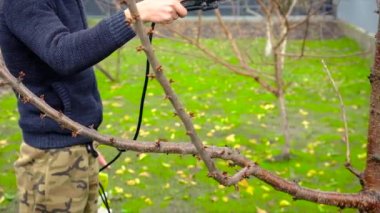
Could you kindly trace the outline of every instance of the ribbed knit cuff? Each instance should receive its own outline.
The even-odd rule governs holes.
[[[122,45],[131,39],[136,35],[132,28],[131,27],[127,25],[126,18],[124,12],[125,11],[120,11],[106,20],[106,22],[109,27],[110,32],[113,37],[115,42],[119,45]]]

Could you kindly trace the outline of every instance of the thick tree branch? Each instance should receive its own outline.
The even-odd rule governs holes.
[[[294,182],[285,180],[278,176],[260,167],[255,163],[244,157],[236,151],[226,147],[219,147],[209,146],[211,147],[203,147],[210,157],[233,161],[232,162],[236,165],[244,168],[230,178],[223,178],[221,181],[217,179],[221,184],[227,185],[234,185],[241,180],[250,176],[256,177],[272,186],[277,190],[287,193],[294,197],[295,199],[306,200],[322,204],[351,208],[371,209],[376,208],[380,208],[380,204],[379,197],[374,193],[368,193],[364,192],[355,194],[350,194],[330,192],[323,192],[318,190],[314,190],[302,187]],[[17,79],[10,74],[2,61],[2,57],[0,55],[0,77],[4,78],[20,95],[23,99],[29,102],[25,104],[32,104],[42,111],[46,115],[77,134],[88,137],[102,144],[132,151],[143,153],[161,153],[170,154],[195,155],[199,154],[195,146],[190,143],[156,142],[141,142],[104,135],[99,134],[96,130],[83,126],[57,111],[48,105],[40,98],[35,95],[30,91]]]
[[[144,27],[139,15],[135,0],[126,0],[127,4],[132,16],[134,20],[132,20],[134,28],[142,44],[143,48],[154,71],[156,78],[161,85],[164,90],[167,97],[170,101],[176,112],[186,128],[187,134],[190,137],[191,141],[196,148],[201,158],[205,163],[209,171],[210,175],[214,176],[220,179],[222,178],[222,174],[217,169],[213,161],[205,150],[201,140],[198,135],[191,120],[191,117],[182,104],[173,90],[168,79],[165,77],[162,66],[159,62],[153,51],[153,49],[145,32]]]

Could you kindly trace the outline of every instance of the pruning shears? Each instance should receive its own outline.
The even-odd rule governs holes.
[[[221,0],[184,0],[180,3],[189,11],[201,10],[204,11],[210,10],[217,9],[220,1],[223,1]]]

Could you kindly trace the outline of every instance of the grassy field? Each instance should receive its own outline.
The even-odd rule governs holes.
[[[287,100],[292,140],[292,159],[288,162],[277,162],[272,159],[280,153],[283,143],[279,125],[279,112],[276,100],[272,95],[264,91],[251,79],[236,75],[206,58],[191,46],[171,40],[157,38],[154,42],[167,76],[175,81],[173,87],[188,110],[195,113],[194,122],[202,139],[208,144],[238,148],[246,156],[257,162],[263,167],[291,180],[299,180],[301,185],[310,188],[343,192],[356,192],[360,190],[360,184],[343,166],[345,159],[345,146],[342,140],[342,124],[338,100],[318,58],[288,59],[285,68],[285,79],[289,83]],[[238,191],[234,187],[226,188],[207,177],[207,172],[203,163],[190,156],[147,154],[127,152],[107,172],[109,176],[108,192],[114,212],[294,212],[338,212],[339,208],[318,205],[303,201],[293,201],[291,196],[276,191],[267,185],[254,178],[239,183]],[[99,132],[133,138],[144,74],[145,60],[143,53],[136,53],[135,48],[139,45],[135,39],[122,49],[122,69],[118,82],[112,83],[97,71],[98,83],[104,103],[104,121]],[[370,60],[358,57],[327,58],[326,61],[340,89],[346,106],[352,151],[352,160],[355,167],[362,170],[364,166],[368,113],[369,85],[367,78],[370,69]],[[16,187],[12,163],[16,159],[21,137],[17,124],[18,117],[13,94],[0,96],[0,212],[15,212]],[[140,141],[155,141],[160,138],[169,141],[188,141],[183,126],[177,117],[173,116],[173,110],[156,81],[152,80],[149,85],[142,129],[140,135]],[[343,38],[338,40],[307,41],[307,53],[335,55],[359,52],[359,46],[351,40]],[[220,56],[233,63],[237,63],[225,41],[212,39],[203,41],[208,47],[216,51]],[[263,49],[264,40],[240,40],[239,44],[249,48],[256,63],[263,63],[257,53]],[[112,73],[116,72],[116,53],[101,64]],[[108,159],[117,154],[114,149],[107,147],[100,147]],[[292,41],[289,46],[288,52],[295,52],[299,49],[300,41]],[[236,168],[229,168],[226,162],[217,161],[218,167],[225,171],[235,171]],[[258,69],[271,73],[270,66],[257,65]],[[350,209],[342,212],[356,212]]]

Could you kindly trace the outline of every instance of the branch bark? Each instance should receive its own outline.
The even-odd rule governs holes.
[[[197,133],[191,120],[191,117],[182,104],[170,85],[169,81],[164,74],[162,66],[159,62],[153,51],[153,49],[145,32],[144,27],[139,15],[135,0],[126,0],[127,4],[133,18],[132,22],[135,30],[142,44],[143,48],[154,71],[156,78],[164,90],[167,98],[169,99],[177,114],[183,123],[186,129],[186,134],[190,137],[191,141],[196,148],[201,158],[205,163],[209,171],[209,175],[214,177],[221,181],[225,179],[220,171],[218,171],[213,161],[206,151],[202,142]]]
[[[380,127],[379,129],[380,123],[380,23],[379,21],[378,31],[376,35],[376,51],[374,63],[371,74],[370,74],[369,78],[371,85],[370,109],[369,120],[368,140],[367,153],[367,164],[366,168],[364,172],[364,185],[366,190],[370,190],[380,192]]]

